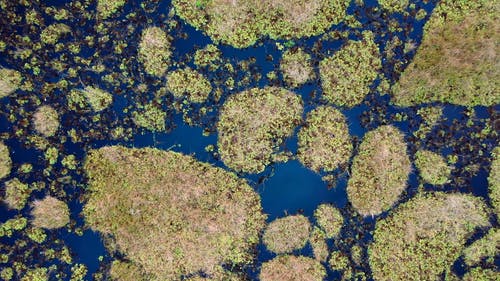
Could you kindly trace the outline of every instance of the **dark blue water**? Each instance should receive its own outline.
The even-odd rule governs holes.
[[[48,139],[63,155],[74,154],[79,161],[83,160],[88,149],[117,144],[133,147],[154,147],[182,152],[219,167],[228,168],[212,153],[205,150],[208,145],[216,145],[218,135],[214,130],[220,104],[230,95],[249,87],[261,87],[269,85],[265,74],[278,68],[281,52],[274,41],[263,38],[253,47],[238,49],[223,45],[219,46],[225,60],[235,65],[238,61],[251,60],[250,73],[261,74],[261,78],[252,78],[249,85],[237,86],[232,90],[222,87],[225,92],[219,102],[212,101],[202,105],[214,110],[206,116],[196,116],[201,106],[193,106],[188,115],[198,121],[196,126],[185,125],[182,114],[171,109],[172,97],[160,97],[168,116],[166,133],[153,133],[135,128],[130,140],[112,140],[105,131],[118,125],[133,127],[129,114],[122,111],[154,99],[153,93],[162,85],[151,85],[148,92],[138,98],[124,83],[117,87],[103,82],[100,76],[83,68],[79,79],[69,77],[66,73],[57,73],[46,66],[42,66],[42,75],[34,77],[35,89],[41,90],[44,81],[56,82],[63,76],[75,87],[94,84],[115,94],[113,107],[103,112],[100,121],[94,123],[92,112],[71,112],[66,109],[65,91],[56,90],[51,94],[39,95],[63,113],[61,135]],[[393,124],[404,132],[411,156],[420,147],[440,152],[444,155],[455,154],[460,155],[452,180],[443,190],[469,192],[487,199],[487,177],[489,166],[488,155],[497,142],[496,136],[480,137],[474,136],[488,125],[496,129],[499,108],[475,107],[475,118],[468,116],[469,109],[460,106],[444,105],[444,118],[425,139],[419,140],[412,136],[422,121],[416,112],[420,107],[398,108],[391,105],[389,95],[375,91],[379,81],[375,81],[371,91],[362,104],[351,109],[341,109],[347,118],[351,135],[356,148],[367,131],[384,124]],[[0,99],[0,138],[10,147],[14,170],[4,181],[17,177],[23,182],[32,183],[37,181],[49,184],[57,182],[55,190],[33,192],[31,200],[50,194],[65,198],[71,208],[73,222],[69,230],[47,231],[50,238],[45,245],[30,245],[34,251],[46,247],[59,248],[65,245],[70,248],[75,263],[85,264],[89,269],[85,280],[90,280],[95,272],[104,271],[113,254],[106,251],[99,235],[86,228],[80,214],[83,202],[80,197],[85,191],[85,178],[81,171],[70,171],[73,181],[61,182],[63,167],[58,163],[49,174],[43,173],[46,165],[41,151],[27,145],[25,136],[15,136],[15,131],[24,127],[20,122],[25,116],[23,111],[32,112],[38,106],[29,98],[32,94],[19,91],[18,96]],[[335,171],[336,182],[330,185],[321,179],[324,173],[318,174],[303,167],[296,159],[288,162],[270,165],[263,173],[256,175],[242,174],[261,196],[263,209],[270,221],[288,214],[302,213],[314,221],[312,215],[318,204],[329,203],[339,207],[347,220],[341,234],[342,243],[328,242],[331,248],[347,252],[358,236],[361,246],[370,242],[375,218],[358,218],[348,202],[346,194],[347,171]],[[344,24],[333,26],[330,30],[349,31],[348,39],[359,39],[360,30],[373,30],[382,53],[393,36],[405,41],[412,40],[419,46],[423,27],[437,1],[410,1],[429,13],[424,20],[418,21],[413,16],[387,15],[377,10],[378,2],[370,0],[361,8],[352,3],[347,11],[363,24],[363,28],[351,28]],[[140,8],[140,3],[129,3],[115,21],[114,29],[118,38],[130,41],[127,51],[133,59],[141,28],[154,24],[164,27],[170,1],[144,1],[145,11]],[[190,58],[195,51],[212,42],[210,38],[179,20],[179,26],[172,31],[174,52],[174,59],[194,68]],[[300,46],[312,55],[317,73],[317,62],[340,48],[346,42],[342,40],[319,41],[320,36],[291,41],[294,46]],[[112,41],[83,48],[80,56],[90,59],[96,50],[100,52],[102,63],[108,68],[105,73],[119,72],[120,60],[113,53]],[[304,99],[305,115],[321,103],[321,88],[318,79],[294,91]],[[399,62],[410,63],[415,51],[404,54],[402,48],[396,48],[394,59],[383,58],[383,72],[393,83],[399,76],[394,66]],[[80,21],[77,17],[64,22],[83,31],[66,40],[78,42],[87,34],[98,35],[93,28],[94,21]],[[247,270],[251,277],[256,280],[260,264],[275,257],[260,243],[255,267]],[[32,71],[23,69],[19,59],[14,59],[6,52],[0,52],[0,66],[13,68],[30,75]],[[18,233],[11,238],[0,238],[0,254],[9,253],[9,249],[16,249],[16,240],[27,240],[25,234]],[[0,34],[7,38],[9,33],[24,34],[28,32],[21,22],[14,25],[0,25]],[[68,275],[71,267],[56,262],[47,262],[37,255],[33,255],[25,263],[46,266],[55,264]],[[29,206],[19,212],[13,211],[0,204],[0,222],[21,214],[29,218]],[[60,145],[60,137],[72,127],[82,136],[82,141],[74,143],[69,140]],[[416,193],[419,182],[418,174],[412,173],[403,203]],[[139,27],[132,35],[126,35],[128,21],[124,16],[135,11],[138,15],[133,24]],[[295,153],[297,149],[297,134],[287,139],[281,150]],[[140,65],[129,63],[130,73],[147,84],[153,80],[140,74]],[[16,170],[23,163],[33,163],[33,172],[27,175],[18,174]],[[390,32],[387,24],[391,18],[404,27],[402,31]],[[214,81],[229,74],[219,71],[204,73]],[[237,82],[249,73],[238,68],[234,77]],[[9,262],[1,266],[10,266],[13,260],[22,258],[22,253],[13,253]],[[461,276],[466,270],[458,260],[454,269]],[[70,7],[70,1],[51,1],[58,7]],[[312,252],[309,246],[296,253],[310,256]],[[329,271],[327,280],[336,280],[340,274]],[[61,56],[49,49],[47,60]],[[54,23],[53,17],[44,15],[45,24]],[[396,114],[405,114],[408,118],[401,121],[395,119]],[[9,122],[8,115],[18,115],[18,120]],[[20,6],[12,10],[22,14],[26,10]],[[477,171],[470,171],[470,164],[478,165]],[[366,263],[360,270],[370,274]],[[436,190],[431,186],[425,185],[425,190]],[[209,136],[203,136],[204,131],[212,132]],[[42,9],[45,5],[39,4],[35,9]],[[81,230],[83,235],[74,234]],[[288,41],[279,41],[282,45]]]

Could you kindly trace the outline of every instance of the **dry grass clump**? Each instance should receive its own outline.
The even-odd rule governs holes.
[[[307,217],[300,215],[294,215],[277,219],[270,223],[266,228],[263,237],[263,241],[267,248],[271,251],[278,254],[289,253],[304,247],[308,240],[311,229],[311,225]]]
[[[23,80],[21,75],[18,71],[10,69],[4,68],[0,68],[0,98],[2,98],[8,96],[18,89],[21,85],[22,80]]]
[[[489,225],[485,204],[481,199],[467,194],[448,194],[440,192],[419,195],[408,202],[401,205],[392,212],[390,216],[377,222],[374,234],[374,241],[368,248],[370,266],[375,280],[438,280],[443,272],[449,269],[460,254],[468,237],[472,234],[476,227],[484,227]]]
[[[439,102],[470,106],[483,105],[487,106],[500,103],[500,95],[498,95],[498,81],[500,81],[499,52],[500,31],[499,26],[500,3],[496,1],[483,0],[473,1],[462,1],[444,0],[439,2],[431,17],[425,26],[422,42],[413,61],[402,74],[398,83],[393,86],[393,93],[394,103],[400,106],[409,106],[422,103]]]
[[[285,89],[274,87],[267,87],[262,89],[256,88],[250,89],[228,97],[221,110],[217,126],[218,132],[218,148],[221,158],[227,166],[237,171],[256,173],[262,172],[272,160],[272,156],[286,137],[292,135],[294,129],[300,122],[303,109],[303,105],[301,97]]]
[[[464,250],[464,260],[467,265],[471,266],[479,264],[483,259],[487,259],[488,262],[494,265],[495,257],[500,254],[500,230],[497,228],[493,228],[489,230],[487,235],[480,239],[476,241]]]
[[[90,193],[83,211],[87,224],[105,235],[112,235],[115,243],[131,262],[142,268],[143,272],[152,276],[151,280],[181,280],[182,276],[203,272],[210,276],[219,272],[222,264],[239,266],[251,263],[254,258],[250,250],[259,242],[259,234],[265,223],[258,194],[243,180],[238,179],[235,175],[205,163],[199,162],[192,157],[173,152],[149,148],[133,149],[116,146],[89,151],[84,167],[88,176]]]
[[[10,154],[8,146],[7,146],[2,142],[0,142],[0,179],[1,179],[9,175],[11,171],[12,165],[12,161],[10,157]]]
[[[110,279],[116,281],[146,281],[150,280],[151,276],[144,274],[141,268],[130,262],[127,262],[115,260],[111,264],[110,270],[109,271]]]
[[[215,41],[221,41],[237,48],[243,48],[253,45],[259,38],[267,35],[273,38],[287,39],[318,35],[334,24],[338,24],[346,16],[346,9],[351,1],[343,0],[261,0],[215,0],[211,1],[203,0],[198,1],[186,0],[172,0],[177,15],[196,28],[204,31]]]
[[[35,130],[46,137],[54,136],[58,129],[60,124],[59,121],[59,115],[55,109],[48,105],[44,105],[39,107],[33,116],[33,119]]]
[[[182,98],[186,97],[190,102],[201,103],[205,101],[208,97],[212,89],[210,81],[203,75],[197,71],[187,67],[187,68],[175,70],[167,74],[167,87],[170,92],[177,98]]]
[[[5,183],[5,195],[4,200],[7,205],[10,209],[15,209],[19,210],[23,209],[32,191],[27,184],[21,182],[17,177],[6,182]]]
[[[35,227],[50,229],[54,229],[63,227],[70,222],[69,214],[70,215],[69,209],[66,203],[51,196],[47,196],[41,200],[35,200],[32,204],[33,210],[32,208],[31,214],[33,218],[32,223]]]
[[[311,60],[311,56],[307,53],[301,48],[294,48],[288,50],[283,53],[282,58],[280,62],[280,69],[283,74],[283,78],[286,83],[292,87],[298,87],[313,79],[314,77],[314,71]]]
[[[125,5],[126,1],[127,0],[98,0],[97,3],[97,17],[100,19],[106,19],[110,17],[110,16],[114,14]]]
[[[332,107],[326,106],[322,106],[308,113],[305,126],[301,128],[298,134],[298,152],[297,154],[299,161],[309,168],[317,172],[321,170],[328,172],[336,170],[339,166],[347,163],[352,153],[353,147],[348,127],[345,116],[338,110]]]
[[[365,216],[379,214],[388,209],[397,201],[400,195],[406,187],[407,182],[411,169],[411,164],[407,153],[407,149],[403,134],[396,128],[390,125],[385,125],[367,133],[364,137],[358,152],[353,161],[351,176],[348,182],[347,193],[350,201],[355,209],[361,214]]]
[[[440,155],[431,151],[420,149],[415,154],[415,164],[420,173],[420,175],[425,182],[435,185],[442,185],[448,182],[451,175],[451,171],[452,169],[447,163],[443,156]]]
[[[395,12],[399,12],[401,13],[405,11],[409,4],[409,0],[378,0],[379,5],[384,9],[392,13]]]
[[[92,108],[95,112],[99,112],[105,109],[110,106],[113,101],[113,96],[109,93],[103,90],[96,87],[88,86],[82,90],[82,92],[85,97],[87,102]]]
[[[370,86],[376,78],[381,67],[381,57],[379,49],[377,45],[374,41],[374,34],[370,31],[363,31],[363,40],[359,41],[349,41],[348,44],[338,51],[332,56],[321,61],[319,65],[322,88],[325,99],[329,102],[340,106],[351,107],[355,106],[361,103],[370,90]]]
[[[319,261],[317,261],[308,257],[300,256],[283,255],[275,258],[270,261],[263,263],[261,269],[259,276],[261,281],[322,281],[326,275],[326,271]]]
[[[491,202],[495,209],[498,218],[500,219],[500,147],[496,147],[492,152],[492,160],[490,169],[490,173],[488,179],[489,191],[489,195]]]
[[[320,204],[314,212],[314,216],[318,225],[324,230],[327,238],[334,238],[339,234],[344,222],[344,219],[342,215],[339,210],[330,204]]]
[[[163,76],[170,64],[170,58],[172,54],[170,49],[171,43],[167,33],[158,27],[149,27],[143,30],[140,43],[139,42],[138,57],[139,61],[142,63],[147,73],[154,76]]]

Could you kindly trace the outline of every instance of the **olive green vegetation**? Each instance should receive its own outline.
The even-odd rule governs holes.
[[[352,107],[361,103],[370,90],[370,86],[376,78],[381,67],[381,57],[379,48],[374,41],[374,34],[370,31],[364,31],[362,41],[350,41],[332,56],[328,57],[321,61],[319,66],[323,97],[329,102],[339,106]]]
[[[314,71],[311,60],[311,56],[307,53],[301,48],[295,48],[287,50],[283,53],[282,58],[280,62],[280,69],[283,75],[283,79],[286,83],[292,87],[298,87],[314,79]]]
[[[167,87],[169,91],[173,94],[176,99],[185,98],[189,101],[195,103],[201,103],[205,101],[208,97],[212,90],[212,87],[210,81],[197,71],[187,67],[183,69],[178,69],[171,72],[167,74]]]
[[[87,102],[92,108],[95,112],[99,112],[105,109],[110,106],[110,105],[113,101],[113,96],[109,93],[96,87],[88,86],[82,90],[82,93],[86,99]]]
[[[358,154],[354,158],[351,170],[351,176],[348,182],[347,189],[347,193],[349,200],[357,211],[364,216],[372,215],[377,215],[389,209],[397,200],[406,187],[408,178],[411,171],[411,164],[407,153],[407,149],[403,134],[398,129],[391,125],[384,125],[366,133],[360,146]]]
[[[347,163],[352,153],[353,147],[346,119],[344,115],[338,110],[332,107],[326,106],[321,106],[308,113],[306,120],[306,124],[300,130],[298,134],[298,150],[297,154],[299,161],[309,168],[317,172],[322,170],[327,172],[332,171]]]
[[[490,264],[494,264],[495,256],[498,256],[500,253],[500,232],[498,228],[495,229],[490,229],[486,236],[476,241],[469,246],[464,250],[464,260],[467,265],[471,266],[479,264],[484,258]]]
[[[271,222],[266,228],[263,235],[263,242],[269,251],[279,254],[288,253],[303,248],[308,241],[311,229],[311,225],[307,217],[300,215],[293,215],[279,218]]]
[[[87,267],[83,264],[78,263],[74,265],[73,265],[71,269],[71,273],[72,272],[70,281],[83,281],[86,276],[88,271]]]
[[[338,251],[334,251],[330,254],[330,258],[328,263],[331,269],[335,271],[339,271],[342,272],[350,270],[350,262],[348,257],[342,253]]]
[[[0,98],[2,98],[8,96],[14,92],[20,87],[23,80],[21,73],[15,70],[4,68],[0,68]]]
[[[498,14],[500,14],[500,4],[496,1],[483,0],[473,1],[464,1],[444,0],[439,2],[425,26],[422,42],[413,60],[401,75],[400,79],[393,87],[393,102],[399,106],[409,106],[422,103],[439,102],[470,106],[483,105],[487,106],[500,103],[500,96],[498,92],[500,77],[500,69],[498,65],[499,42],[500,38]]]
[[[44,105],[39,107],[36,111],[33,116],[33,120],[34,126],[36,131],[43,135],[43,136],[48,137],[54,136],[57,131],[59,127],[59,116],[56,110],[52,107],[48,105]]]
[[[62,23],[58,23],[47,26],[44,30],[41,31],[40,35],[40,39],[42,43],[53,45],[57,43],[60,38],[66,34],[71,32],[71,28],[67,25]]]
[[[23,281],[48,281],[49,279],[48,274],[48,269],[44,267],[40,267],[42,268],[36,268],[27,270],[26,272],[20,280]]]
[[[118,281],[148,281],[151,277],[144,274],[140,268],[131,262],[125,262],[116,260],[112,262],[111,267],[109,272],[111,280]]]
[[[302,120],[303,105],[301,97],[285,89],[274,87],[267,87],[262,89],[254,88],[229,96],[222,107],[217,126],[218,132],[218,151],[226,166],[237,171],[256,173],[262,172],[268,164],[272,163],[272,157],[286,137],[291,136],[295,128]]]
[[[313,259],[308,257],[302,256],[282,255],[262,264],[261,270],[258,278],[262,281],[274,281],[278,280],[283,281],[322,281],[326,275],[326,271],[319,261]]]
[[[340,23],[346,15],[346,9],[351,1],[343,0],[292,0],[259,0],[237,1],[215,0],[201,0],[197,1],[187,0],[172,0],[173,5],[178,16],[197,29],[203,30],[216,42],[223,42],[237,48],[243,48],[253,45],[260,38],[267,35],[274,39],[289,39],[317,35],[323,32],[332,25]]]
[[[422,122],[419,127],[419,129],[413,134],[420,139],[425,139],[426,135],[430,133],[435,125],[441,120],[443,112],[443,108],[440,106],[431,106],[429,107],[424,107],[417,110],[417,114],[422,118]]]
[[[327,238],[334,238],[339,234],[344,222],[343,216],[337,208],[330,204],[320,204],[314,212],[314,216],[318,225],[324,230]]]
[[[126,0],[98,0],[97,3],[97,17],[100,19],[106,19],[110,17],[110,16],[114,14],[124,6],[126,2]]]
[[[259,241],[259,234],[265,225],[265,217],[262,213],[259,195],[243,180],[239,179],[233,174],[179,153],[149,148],[133,149],[116,146],[89,151],[84,166],[89,181],[89,190],[88,199],[83,211],[86,222],[90,227],[106,236],[113,235],[113,242],[128,259],[142,269],[143,273],[152,275],[151,280],[181,280],[182,276],[202,272],[211,275],[221,271],[221,264],[239,266],[252,262],[253,256],[250,251]]]
[[[5,195],[4,200],[7,205],[10,209],[14,209],[19,210],[23,209],[32,191],[27,184],[23,183],[17,178],[13,178],[5,183]]]
[[[493,269],[485,269],[478,267],[472,269],[463,276],[462,280],[465,281],[498,281],[500,277],[500,273],[499,272]]]
[[[476,227],[485,227],[489,225],[486,206],[480,198],[471,195],[458,193],[447,194],[440,192],[419,194],[409,201],[398,206],[387,218],[377,221],[373,237],[374,241],[368,248],[370,266],[375,280],[439,280],[442,273],[449,270],[453,263],[460,255],[466,241]]]
[[[5,281],[10,281],[13,277],[14,273],[12,268],[8,267],[4,267],[0,272],[0,278]]]
[[[10,237],[13,235],[14,231],[19,231],[24,229],[27,225],[27,219],[22,217],[18,218],[13,218],[8,220],[0,225],[0,237],[4,237],[5,236]]]
[[[327,259],[329,254],[328,245],[326,242],[327,237],[324,231],[316,226],[314,226],[309,239],[309,242],[311,246],[313,253],[314,258],[319,261],[324,262],[326,262]]]
[[[405,11],[409,4],[409,0],[378,0],[378,2],[382,8],[392,13],[396,12],[400,12],[400,13]]]
[[[196,51],[194,55],[194,63],[197,67],[201,67],[214,66],[214,62],[215,63],[221,59],[222,52],[221,54],[221,52],[216,45],[212,44],[209,44],[204,48]]]
[[[146,72],[151,75],[160,77],[164,75],[170,65],[172,52],[171,51],[171,41],[167,35],[167,33],[158,27],[149,27],[143,30],[140,43],[139,42],[138,56],[139,60],[143,65]]]
[[[425,182],[434,185],[442,185],[448,182],[451,175],[452,168],[447,163],[444,157],[437,153],[427,150],[419,149],[415,154],[415,165],[419,171],[420,175]]]
[[[498,218],[500,219],[500,147],[497,146],[492,152],[492,158],[489,176],[488,179],[489,191],[489,195],[491,203],[495,209]]]
[[[0,142],[0,179],[2,179],[9,175],[11,171],[12,167],[12,161],[10,157],[10,154],[8,146],[7,146],[2,142]]]
[[[63,227],[67,225],[70,220],[69,216],[70,214],[69,209],[66,203],[54,197],[50,196],[46,196],[43,200],[35,200],[32,204],[32,208],[31,214],[33,218],[31,223],[36,227],[48,229],[54,229]]]
[[[166,130],[166,121],[167,113],[161,108],[157,105],[153,103],[149,103],[144,106],[141,110],[133,112],[133,119],[134,123],[138,126],[154,132],[161,132]]]
[[[38,243],[42,243],[46,240],[47,236],[43,229],[39,228],[29,228],[26,232],[29,238],[34,241]]]

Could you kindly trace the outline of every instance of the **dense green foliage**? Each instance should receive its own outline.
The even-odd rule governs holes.
[[[175,98],[186,98],[189,102],[199,103],[203,102],[207,99],[209,95],[212,90],[212,87],[209,80],[200,73],[188,67],[183,69],[178,69],[167,74],[167,87],[169,91],[173,94]]]
[[[435,185],[442,185],[448,182],[451,175],[452,168],[447,164],[443,156],[434,152],[427,150],[420,150],[415,153],[415,165],[419,171],[420,175],[425,182]]]

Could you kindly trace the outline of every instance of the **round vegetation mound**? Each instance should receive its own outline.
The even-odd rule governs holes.
[[[0,142],[0,179],[2,179],[9,175],[11,171],[12,165],[12,161],[10,157],[10,154],[8,146],[7,146],[2,142]]]
[[[422,42],[413,60],[403,72],[399,81],[393,87],[393,100],[396,105],[403,106],[411,106],[417,104],[435,102],[449,103],[467,106],[483,105],[488,106],[500,103],[500,95],[497,94],[500,77],[500,69],[498,65],[500,49],[500,38],[498,14],[500,14],[500,5],[495,1],[484,0],[472,1],[464,1],[444,0],[439,2],[425,26]]]
[[[21,74],[17,71],[9,69],[4,68],[0,68],[0,98],[2,98],[8,96],[14,92],[21,86],[22,78]]]
[[[328,204],[320,204],[314,212],[314,216],[318,225],[323,229],[325,233],[327,238],[333,238],[337,236],[340,232],[343,225],[344,221],[343,217],[339,210],[332,205]]]
[[[267,87],[262,89],[256,88],[250,89],[228,97],[222,108],[217,126],[218,132],[218,148],[221,158],[228,167],[240,172],[258,173],[263,171],[267,165],[271,163],[273,154],[286,137],[291,136],[295,127],[302,121],[303,103],[301,97],[285,89],[274,87]]]
[[[97,11],[97,15],[98,19],[106,19],[108,18],[117,12],[126,4],[126,0],[98,0],[96,9]]]
[[[442,185],[448,182],[451,175],[451,168],[446,162],[443,156],[433,152],[426,150],[418,150],[415,155],[415,165],[419,171],[422,178],[425,182],[435,185]]]
[[[207,79],[199,72],[187,67],[187,68],[175,70],[167,74],[167,87],[170,92],[174,95],[174,97],[179,99],[184,97],[191,102],[196,103],[201,103],[205,101],[208,97],[212,89],[211,82]]]
[[[261,281],[278,281],[276,280],[285,281],[322,281],[326,275],[326,271],[319,261],[313,259],[308,257],[300,256],[283,255],[275,258],[270,261],[263,263],[261,269],[259,277]]]
[[[331,26],[340,23],[346,15],[346,10],[351,1],[344,0],[249,0],[245,1],[239,0],[202,0],[198,1],[186,0],[172,0],[177,15],[191,25],[205,32],[216,42],[220,41],[238,48],[244,48],[252,45],[260,38],[267,35],[274,39],[289,39],[317,35],[323,32]]]
[[[33,210],[32,208],[31,214],[33,218],[32,223],[35,226],[40,228],[53,229],[64,227],[66,225],[70,222],[70,214],[69,209],[66,203],[51,196],[48,196],[41,200],[35,200],[32,204]]]
[[[355,106],[361,103],[370,90],[371,85],[378,75],[378,72],[381,68],[381,57],[379,49],[377,45],[374,41],[374,34],[370,31],[364,31],[362,41],[350,41],[341,49],[332,56],[321,61],[319,66],[322,89],[324,98],[329,102],[340,106],[351,107]]]
[[[267,248],[271,251],[278,254],[288,253],[303,248],[307,243],[311,229],[311,225],[307,217],[300,215],[294,215],[292,216],[288,216],[281,218],[275,220],[268,225],[263,236],[263,241]]]
[[[45,106],[40,106],[34,114],[33,119],[35,130],[44,136],[49,137],[54,136],[57,131],[59,127],[59,116],[56,110],[50,106],[44,105]]]
[[[369,263],[375,280],[439,280],[442,273],[450,268],[460,255],[466,241],[476,227],[484,227],[489,225],[485,204],[479,198],[466,194],[449,194],[439,192],[420,195],[401,205],[396,209],[385,219],[378,221],[374,233],[374,241],[369,247]]]
[[[172,54],[170,49],[171,43],[167,33],[158,27],[149,27],[143,30],[140,43],[139,42],[138,57],[139,61],[143,64],[145,70],[148,74],[159,77],[164,75],[164,74],[170,65],[170,59]]]
[[[19,210],[23,209],[26,203],[29,198],[32,191],[27,184],[23,183],[17,177],[5,182],[5,195],[4,200],[7,205],[10,209],[14,209]]]
[[[345,116],[338,110],[332,107],[326,106],[322,106],[308,113],[305,126],[298,132],[298,152],[297,154],[299,161],[309,168],[317,172],[321,170],[328,172],[336,170],[339,166],[347,163],[352,153],[353,147],[348,127]]]
[[[492,160],[490,169],[490,173],[488,179],[489,191],[489,195],[491,202],[495,209],[498,218],[500,219],[500,147],[496,147],[492,152]]]
[[[407,147],[402,133],[396,128],[390,125],[385,125],[366,133],[360,146],[358,154],[354,158],[352,166],[351,176],[348,182],[347,193],[349,199],[355,209],[364,216],[372,215],[377,215],[389,209],[397,200],[406,187],[407,182],[411,169],[411,164],[407,152]]]
[[[133,122],[138,126],[154,132],[162,132],[166,130],[166,121],[167,113],[157,104],[153,103],[149,103],[141,107],[141,109],[133,112]]]
[[[311,56],[300,48],[294,48],[288,50],[284,52],[282,58],[280,62],[280,69],[283,75],[283,78],[286,83],[292,87],[298,87],[314,79],[314,71],[311,60]]]
[[[113,96],[109,93],[101,89],[94,87],[90,86],[86,86],[82,91],[83,96],[85,97],[86,101],[95,112],[99,112],[109,107],[113,101]]]
[[[250,263],[254,259],[250,251],[259,241],[259,234],[265,223],[258,194],[243,180],[239,179],[233,174],[179,153],[148,148],[140,149],[132,149],[119,146],[113,146],[90,151],[84,165],[89,181],[89,190],[88,201],[83,210],[87,224],[97,231],[114,237],[114,242],[129,260],[141,267],[144,272],[153,276],[152,280],[181,280],[183,276],[200,272],[210,275],[220,270],[221,264],[238,266]]]

